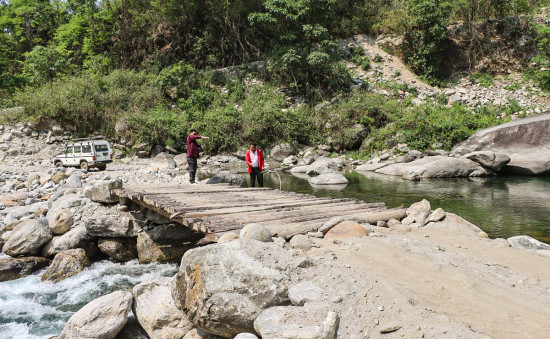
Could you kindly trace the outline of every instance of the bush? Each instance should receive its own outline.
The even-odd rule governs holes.
[[[130,71],[116,71],[106,76],[77,76],[45,84],[37,88],[28,88],[21,92],[16,93],[13,98],[14,104],[25,108],[25,119],[37,121],[45,117],[53,118],[60,124],[72,128],[77,135],[83,136],[98,132],[102,133],[108,136],[115,136],[114,127],[117,121],[124,116],[139,113],[144,113],[160,105],[166,104],[160,89],[155,83],[155,77],[141,73]]]
[[[472,83],[476,83],[483,87],[490,87],[493,83],[493,78],[490,74],[484,73],[478,73],[477,72],[470,74],[469,78]]]

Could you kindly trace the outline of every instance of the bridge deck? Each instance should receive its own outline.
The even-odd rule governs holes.
[[[384,203],[370,203],[348,198],[318,198],[312,195],[277,190],[269,188],[243,188],[221,184],[216,185],[148,186],[127,188],[117,191],[118,197],[123,197],[197,231],[219,235],[232,231],[238,232],[247,224],[257,222],[267,227],[272,234],[287,238],[297,234],[304,234],[311,231],[315,231],[329,219],[337,216],[353,218],[361,222],[375,223],[379,220],[388,220],[392,218],[402,218],[406,211],[402,208],[389,209]]]

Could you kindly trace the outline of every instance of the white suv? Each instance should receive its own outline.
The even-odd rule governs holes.
[[[113,154],[109,142],[102,136],[95,136],[91,138],[82,138],[74,139],[67,145],[64,153],[55,157],[54,160],[54,165],[57,167],[70,167],[68,166],[79,167],[83,170],[87,170],[90,168],[97,168],[101,171],[105,170],[108,162],[109,163],[113,161]]]

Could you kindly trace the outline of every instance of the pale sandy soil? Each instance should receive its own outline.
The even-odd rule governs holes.
[[[422,228],[408,231],[376,228],[375,236],[338,242],[323,239],[316,242],[321,246],[310,251],[308,255],[332,259],[331,276],[338,272],[349,272],[349,276],[337,280],[335,291],[355,290],[353,298],[344,298],[341,312],[342,318],[339,338],[408,338],[412,337],[437,338],[550,338],[550,253],[509,247],[504,239],[493,240],[479,236],[477,231],[460,218],[450,213],[444,221],[430,224]],[[381,334],[380,329],[389,323],[396,323],[403,328],[388,334]],[[385,308],[381,311],[377,308],[381,305]]]

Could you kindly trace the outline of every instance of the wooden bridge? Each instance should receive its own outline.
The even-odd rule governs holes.
[[[401,208],[390,209],[383,203],[369,203],[349,198],[336,199],[332,198],[318,198],[312,195],[284,191],[268,188],[243,188],[221,184],[216,185],[146,186],[121,189],[117,191],[119,197],[129,199],[139,205],[152,210],[176,222],[205,234],[211,233],[218,236],[231,231],[239,232],[248,223],[260,223],[269,229],[273,235],[289,238],[293,235],[316,231],[328,220],[333,217],[345,217],[362,223],[366,222],[376,224],[378,220],[400,219],[405,216],[405,209]]]

